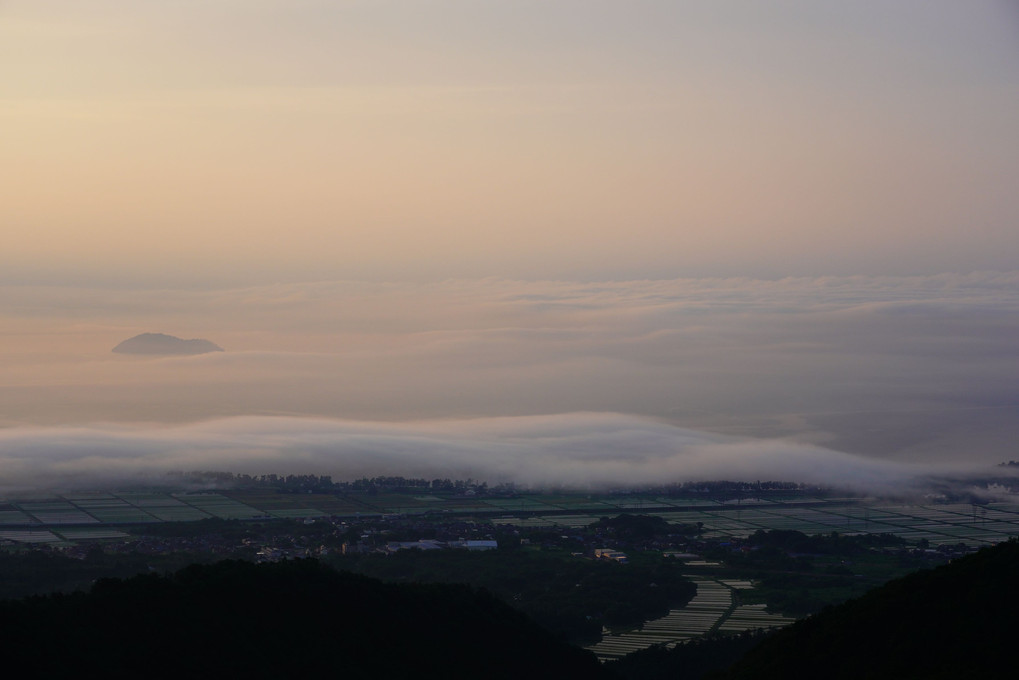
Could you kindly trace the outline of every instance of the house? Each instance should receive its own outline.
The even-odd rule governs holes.
[[[418,541],[411,541],[389,542],[386,546],[386,552],[391,553],[406,549],[435,550],[446,547],[445,543],[432,539],[423,539]]]
[[[473,551],[490,550],[495,549],[499,546],[496,540],[469,540],[461,539],[455,542],[450,543],[450,547],[457,548],[462,548]]]
[[[600,548],[595,550],[595,557],[599,559],[608,559],[624,564],[628,562],[628,558],[626,554],[609,548]]]

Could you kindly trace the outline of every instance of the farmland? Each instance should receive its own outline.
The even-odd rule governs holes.
[[[710,635],[781,626],[830,604],[836,604],[917,568],[943,563],[950,557],[1019,535],[1019,498],[988,503],[908,502],[783,491],[756,494],[568,493],[478,493],[465,489],[373,489],[331,493],[313,489],[298,492],[250,487],[191,492],[145,489],[0,499],[0,554],[9,555],[10,595],[81,587],[102,574],[127,575],[227,557],[258,561],[314,556],[337,567],[393,581],[455,581],[489,589],[542,622],[550,630],[570,637],[606,661],[656,645],[671,646]],[[652,582],[661,591],[637,612],[612,614],[621,605],[598,594],[602,572],[623,578],[657,568],[656,576],[636,578],[645,589]],[[425,540],[447,546],[468,540],[498,544],[496,552],[476,554],[461,550],[408,550],[401,544]],[[664,598],[665,587],[684,578],[696,584],[696,595],[684,606],[682,597]],[[599,563],[596,548],[611,548],[629,554],[629,566]],[[617,588],[627,604],[636,603],[639,589]],[[542,573],[524,579],[525,567]],[[16,561],[33,553],[35,561]]]
[[[795,496],[725,499],[663,497],[652,494],[521,494],[493,497],[446,494],[364,493],[328,494],[323,493],[287,494],[261,489],[242,489],[200,493],[122,492],[75,494],[41,498],[0,500],[0,541],[65,545],[92,538],[111,539],[126,536],[123,527],[214,518],[246,520],[333,518],[356,520],[394,516],[425,519],[468,518],[475,522],[523,528],[584,527],[604,516],[635,513],[660,517],[673,524],[700,525],[702,539],[720,541],[746,537],[758,530],[785,529],[810,534],[891,534],[912,543],[933,547],[962,544],[973,547],[1001,542],[1019,534],[1019,498],[978,505],[963,503],[907,503],[873,499]]]
[[[739,580],[713,579],[701,576],[692,576],[697,588],[697,594],[692,601],[682,608],[672,610],[664,617],[645,623],[641,629],[603,637],[601,642],[587,647],[603,660],[617,659],[628,654],[657,645],[671,646],[701,637],[715,631],[724,632],[740,632],[753,629],[778,627],[789,624],[795,619],[764,611],[765,605],[740,605],[738,591],[752,587],[749,581]]]

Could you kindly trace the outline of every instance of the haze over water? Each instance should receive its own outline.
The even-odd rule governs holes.
[[[467,475],[541,483],[605,484],[726,477],[903,484],[917,476],[1014,459],[1019,425],[1019,199],[1014,189],[1019,170],[1019,11],[1009,2],[340,2],[44,2],[0,2],[0,180],[5,189],[0,206],[0,477],[5,488],[102,482],[169,469],[221,469],[257,473]],[[211,340],[227,352],[156,358],[112,354],[117,343],[145,331]]]

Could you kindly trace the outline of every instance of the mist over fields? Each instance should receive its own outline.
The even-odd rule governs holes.
[[[919,277],[858,277],[577,282],[556,281],[454,280],[433,284],[326,282],[209,290],[136,290],[5,285],[0,306],[5,351],[0,357],[0,472],[10,486],[122,477],[165,470],[220,469],[254,473],[316,473],[345,478],[363,475],[465,476],[531,483],[591,484],[665,482],[715,478],[901,484],[934,471],[987,466],[1014,457],[1019,427],[1019,272]],[[111,354],[117,342],[144,331],[207,338],[229,351],[195,356],[143,357]]]

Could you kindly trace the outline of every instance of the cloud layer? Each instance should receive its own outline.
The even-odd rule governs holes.
[[[780,480],[819,484],[833,484],[876,492],[906,492],[941,468],[868,459],[818,447],[779,441],[750,440],[684,429],[634,416],[578,413],[560,415],[398,423],[361,422],[271,417],[242,417],[169,427],[126,427],[14,428],[0,431],[0,463],[5,491],[37,487],[64,488],[99,487],[152,478],[169,471],[222,470],[253,474],[330,474],[339,480],[387,474],[415,477],[473,478],[538,486],[619,487],[715,479]]]
[[[415,434],[449,421],[469,430],[494,417],[560,416],[565,413],[620,413],[654,420],[656,427],[640,426],[638,438],[723,435],[768,441],[778,440],[895,461],[996,463],[1013,457],[1019,429],[1019,272],[921,277],[862,277],[765,280],[735,279],[599,282],[450,281],[428,284],[328,282],[211,290],[132,290],[5,286],[0,297],[0,424],[8,434],[30,428],[111,425],[107,439],[121,426],[149,424],[156,439],[162,427],[217,419],[259,427],[260,420],[232,420],[252,416],[299,417],[298,423],[331,422],[417,423]],[[144,331],[208,338],[228,351],[194,357],[128,358],[109,351],[119,342]],[[38,464],[21,455],[18,464],[41,472],[50,456],[37,446]],[[553,447],[543,470],[551,474],[564,449]],[[451,426],[439,438],[449,445],[457,440]],[[193,449],[199,461],[206,443],[201,437]],[[144,440],[145,430],[131,430],[130,441]],[[373,455],[380,464],[387,460],[384,446]],[[63,428],[55,442],[74,440]],[[582,479],[601,479],[590,466]],[[16,464],[1,448],[5,467]],[[741,445],[748,461],[754,446]],[[264,451],[252,436],[251,451]],[[226,449],[239,451],[236,436]]]

